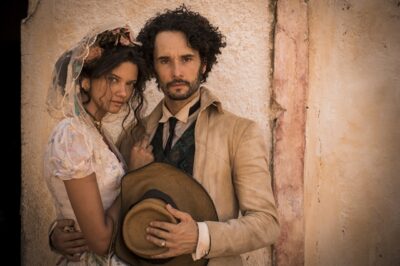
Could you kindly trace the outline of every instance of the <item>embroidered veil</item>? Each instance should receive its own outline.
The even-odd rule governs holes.
[[[99,57],[103,51],[103,47],[113,45],[133,46],[142,44],[135,41],[132,30],[128,24],[114,23],[98,27],[88,32],[85,36],[77,45],[63,53],[59,58],[55,64],[50,85],[48,90],[46,102],[48,112],[53,118],[60,119],[67,117],[79,116],[86,123],[93,124],[85,109],[82,104],[82,96],[79,76],[84,65]]]

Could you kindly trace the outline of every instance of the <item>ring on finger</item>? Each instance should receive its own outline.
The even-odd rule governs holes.
[[[162,240],[161,245],[161,247],[165,247],[166,245],[166,241],[164,240]]]

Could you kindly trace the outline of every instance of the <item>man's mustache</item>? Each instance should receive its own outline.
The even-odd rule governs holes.
[[[188,86],[190,86],[190,82],[189,82],[185,80],[179,79],[175,80],[173,80],[169,82],[166,84],[167,86],[168,89],[171,85],[172,86],[180,84],[184,84]]]

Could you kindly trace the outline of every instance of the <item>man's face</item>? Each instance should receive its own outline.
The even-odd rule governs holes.
[[[164,31],[157,34],[155,39],[154,58],[154,66],[158,85],[161,89],[166,97],[172,100],[185,100],[189,98],[198,90],[201,81],[201,77],[205,70],[205,65],[201,63],[199,52],[188,46],[186,37],[182,32],[174,31]]]

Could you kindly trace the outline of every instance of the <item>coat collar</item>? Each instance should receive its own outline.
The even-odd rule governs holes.
[[[222,113],[224,112],[222,106],[222,105],[218,98],[213,94],[212,94],[210,90],[204,86],[203,86],[200,88],[201,100],[200,112],[206,109],[211,106],[215,106],[216,107],[218,112]]]
[[[220,113],[224,113],[221,102],[219,100],[214,94],[212,94],[210,90],[204,86],[200,86],[200,96],[201,102],[199,116],[202,112],[208,108],[210,108],[214,107]],[[145,121],[146,125],[146,131],[149,135],[153,132],[154,132],[162,116],[162,112],[163,100],[161,100],[150,114],[146,117]]]

